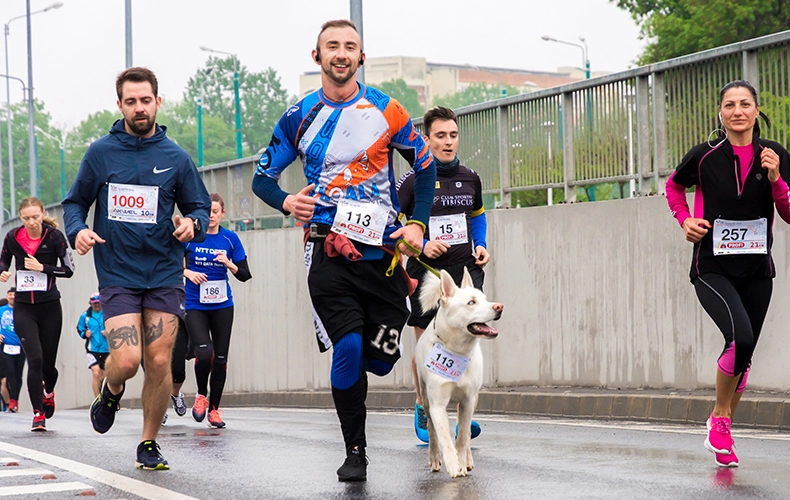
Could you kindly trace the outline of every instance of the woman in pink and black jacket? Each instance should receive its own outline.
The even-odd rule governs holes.
[[[24,225],[7,232],[0,256],[0,282],[7,282],[14,274],[10,270],[12,256],[15,260],[15,276],[16,290],[14,310],[14,326],[28,361],[27,386],[34,414],[32,431],[46,431],[46,419],[51,418],[55,411],[54,388],[59,374],[55,366],[62,325],[62,312],[56,278],[69,278],[74,274],[66,237],[58,230],[56,221],[48,217],[40,200],[34,197],[29,197],[22,200],[19,206],[19,215]]]
[[[722,467],[738,467],[739,461],[735,454],[730,430],[731,420],[745,388],[753,354],[770,302],[775,268],[771,253],[775,209],[785,222],[790,223],[790,155],[780,144],[760,138],[759,118],[768,119],[760,111],[756,89],[745,80],[729,82],[720,92],[719,122],[722,128],[716,139],[695,146],[685,156],[667,183],[667,199],[672,212],[684,231],[686,240],[694,244],[690,276],[700,303],[722,332],[725,343],[717,364],[715,407],[707,422],[708,434],[704,446],[715,454],[715,463]],[[685,191],[696,185],[693,215],[689,210]]]

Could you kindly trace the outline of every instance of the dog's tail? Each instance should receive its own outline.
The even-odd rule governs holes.
[[[420,296],[419,296],[421,308],[425,313],[438,307],[441,296],[441,280],[433,274],[429,272],[426,272],[423,278],[423,282],[420,291]]]

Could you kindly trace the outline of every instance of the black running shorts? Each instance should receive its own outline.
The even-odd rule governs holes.
[[[131,313],[141,314],[143,309],[151,309],[175,315],[183,319],[185,312],[185,294],[183,285],[146,289],[132,289],[120,287],[107,287],[99,290],[105,321],[113,317]]]
[[[401,356],[401,332],[409,315],[407,281],[402,269],[397,268],[391,277],[385,276],[392,257],[385,254],[384,259],[351,262],[342,257],[328,258],[323,249],[324,240],[310,238],[305,247],[305,263],[308,274],[308,286],[312,303],[314,324],[320,351],[325,352],[343,335],[350,332],[357,332],[363,334],[363,355],[369,359],[377,359],[394,364]]]

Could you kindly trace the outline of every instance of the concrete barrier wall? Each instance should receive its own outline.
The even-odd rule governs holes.
[[[487,386],[522,384],[695,389],[714,386],[715,360],[723,347],[722,336],[698,304],[688,276],[692,248],[669,213],[663,196],[591,203],[488,211],[489,249],[494,259],[487,269],[485,289],[490,298],[506,304],[498,339],[483,342],[486,363],[485,382]],[[300,230],[278,229],[239,233],[249,256],[253,279],[246,283],[232,282],[236,307],[226,393],[329,388],[330,353],[319,354],[313,333]],[[64,326],[59,355],[58,406],[63,407],[85,406],[92,400],[89,370],[85,367],[83,344],[74,326],[96,284],[92,258],[75,256],[77,270],[74,278],[58,282],[63,295]],[[788,307],[790,262],[787,256],[788,229],[778,221],[773,251],[777,270],[773,299],[755,356],[750,379],[750,388],[790,391],[790,380],[784,368],[790,356],[790,344],[785,340],[790,311]],[[371,377],[371,386],[406,387],[412,385],[409,362],[399,362],[387,378]],[[413,352],[414,336],[409,327],[403,333],[404,354],[408,357]],[[142,378],[140,374],[128,386],[127,395],[138,396]],[[195,389],[190,362],[184,392],[193,394]],[[23,409],[29,403],[22,395]]]

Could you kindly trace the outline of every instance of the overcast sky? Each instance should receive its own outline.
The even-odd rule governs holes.
[[[580,36],[585,37],[593,71],[618,71],[630,68],[645,44],[638,39],[638,29],[631,17],[608,0],[364,0],[364,48],[369,57],[402,55],[427,58],[430,62],[554,71],[561,66],[582,66],[582,49],[541,40],[542,35],[577,43]],[[160,82],[160,95],[167,100],[180,100],[188,78],[204,65],[210,54],[199,49],[200,45],[238,54],[241,64],[255,72],[271,67],[277,71],[290,94],[297,94],[299,74],[317,69],[310,56],[320,26],[325,20],[349,17],[349,0],[132,0],[133,63],[154,69]],[[125,68],[125,0],[63,0],[63,7],[32,16],[34,98],[43,101],[56,126],[74,127],[90,113],[115,108],[114,78]],[[9,74],[27,80],[25,0],[0,0],[0,22],[6,23],[15,16],[24,16],[11,22],[8,40]],[[11,102],[22,100],[20,83],[11,80]],[[54,0],[30,0],[32,12],[53,4]],[[5,85],[1,83],[0,102],[5,102]]]

